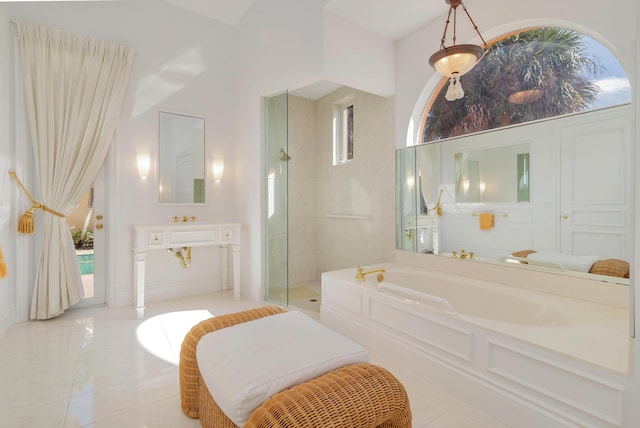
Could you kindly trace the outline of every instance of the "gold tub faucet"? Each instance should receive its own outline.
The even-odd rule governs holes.
[[[363,267],[359,266],[358,268],[357,266],[356,276],[355,276],[358,281],[363,282],[365,281],[365,276],[374,273],[379,272],[379,275],[377,277],[378,282],[382,282],[384,279],[384,275],[382,274],[386,271],[385,270],[384,268],[373,269],[368,271],[365,271]]]

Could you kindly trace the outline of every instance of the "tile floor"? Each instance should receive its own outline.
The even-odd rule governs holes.
[[[70,310],[60,317],[47,321],[21,323],[13,326],[0,340],[0,427],[57,428],[88,427],[149,428],[160,427],[175,428],[200,426],[199,421],[190,419],[183,415],[180,409],[177,365],[181,341],[190,327],[205,317],[252,308],[266,303],[233,300],[231,291],[147,304],[144,320],[136,320],[134,307],[120,308],[96,307]],[[409,370],[372,354],[372,362],[385,367],[397,376],[407,388],[413,412],[414,428],[454,427],[458,428],[505,427],[498,422],[446,392],[413,375]],[[313,311],[305,311],[317,320],[319,314]]]

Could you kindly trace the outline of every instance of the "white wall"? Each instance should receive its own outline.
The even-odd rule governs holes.
[[[15,300],[16,276],[13,270],[14,266],[15,241],[13,237],[14,233],[11,221],[12,211],[11,207],[12,195],[8,170],[13,168],[13,148],[11,136],[11,116],[10,112],[12,96],[10,89],[13,75],[10,61],[1,60],[0,65],[0,246],[9,269],[8,276],[0,281],[0,338],[13,322],[13,307]],[[0,5],[0,34],[8,34],[10,25],[6,8]],[[0,58],[8,58],[12,49],[10,37],[0,37]]]
[[[8,23],[8,19],[21,20],[54,26],[60,29],[123,44],[132,48],[137,52],[118,130],[110,155],[114,162],[110,176],[109,212],[105,214],[105,230],[109,238],[114,259],[109,262],[110,286],[108,300],[114,305],[129,305],[133,304],[132,225],[166,223],[175,215],[197,216],[199,220],[218,221],[235,221],[235,154],[233,121],[235,108],[233,90],[233,31],[231,27],[161,2],[126,2],[12,3],[2,7],[7,17],[2,20],[7,43],[16,28]],[[158,206],[156,174],[157,150],[157,112],[159,108],[206,117],[206,160],[209,170],[214,157],[225,160],[225,175],[220,183],[207,180],[206,206],[194,207]],[[217,260],[218,254],[212,250],[195,249],[192,255],[192,268],[187,271],[171,260],[162,260],[147,269],[152,272],[150,284],[162,286],[173,281],[211,280],[215,287],[218,276],[214,264],[207,261],[211,258]],[[137,175],[136,156],[137,151],[151,152],[152,166],[149,180],[141,181]],[[13,58],[3,46],[0,51],[3,67],[12,67]]]
[[[344,18],[325,11],[323,23],[324,48],[324,69],[327,80],[338,82],[344,85],[364,91],[371,92],[381,96],[389,96],[395,94],[395,48],[393,43],[376,34],[349,21]]]

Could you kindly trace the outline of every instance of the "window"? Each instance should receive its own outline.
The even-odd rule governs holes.
[[[422,142],[434,141],[542,119],[629,103],[631,99],[630,83],[621,65],[609,50],[594,40],[576,31],[554,27],[539,27],[508,35],[492,42],[489,51],[473,70],[459,78],[466,96],[453,102],[445,100],[448,81],[444,79],[433,94],[424,112],[421,127]]]
[[[333,164],[336,165],[344,164],[353,159],[354,151],[354,112],[353,97],[349,96],[334,104],[333,119],[333,139],[334,155]]]

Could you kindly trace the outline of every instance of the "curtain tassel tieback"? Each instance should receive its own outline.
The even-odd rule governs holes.
[[[33,204],[31,208],[29,209],[20,217],[18,225],[18,233],[31,234],[34,232],[34,223],[33,214],[35,209],[40,209],[62,218],[66,217],[65,215],[60,213],[45,206],[45,205],[35,201],[35,200],[24,186],[14,171],[9,171],[9,173],[15,180],[20,187]]]

